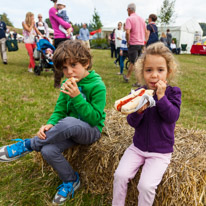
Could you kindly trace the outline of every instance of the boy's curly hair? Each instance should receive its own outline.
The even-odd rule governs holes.
[[[53,60],[54,66],[57,71],[62,71],[62,68],[65,63],[73,64],[74,63],[79,63],[85,66],[88,64],[89,64],[88,68],[86,69],[88,70],[92,68],[92,57],[89,50],[84,43],[80,40],[67,40],[60,43],[55,51],[53,56]]]
[[[144,52],[135,64],[135,69],[136,77],[138,81],[141,85],[144,85],[145,83],[144,79],[143,74],[144,67],[147,55],[158,55],[163,57],[166,61],[168,73],[168,77],[167,79],[168,83],[172,81],[175,77],[178,71],[179,65],[174,56],[168,47],[166,47],[163,43],[159,42],[149,45]]]

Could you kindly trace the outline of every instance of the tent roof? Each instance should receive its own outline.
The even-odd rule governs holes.
[[[160,30],[167,28],[168,28],[172,31],[176,31],[179,30],[184,31],[189,33],[193,33],[197,31],[201,33],[202,35],[203,31],[201,27],[197,21],[198,20],[192,19],[191,19],[189,20],[183,24],[178,26],[161,26],[157,27],[161,29]]]
[[[186,31],[192,33],[195,31],[196,33],[196,31],[201,33],[202,35],[203,31],[201,27],[198,22],[194,19],[191,19],[185,23],[181,25],[181,30]]]

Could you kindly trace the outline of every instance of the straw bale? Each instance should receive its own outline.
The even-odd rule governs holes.
[[[171,162],[158,188],[154,204],[156,206],[201,206],[206,205],[206,132],[200,130],[186,129],[181,126],[177,125],[175,131],[175,142],[174,151]],[[123,154],[126,149],[132,142],[132,138],[135,130],[129,126],[126,120],[126,116],[113,110],[107,110],[107,116],[101,139],[97,142],[89,146],[77,146],[65,152],[66,157],[76,171],[80,173],[81,182],[86,192],[89,192],[93,194],[107,194],[108,200],[108,205],[111,205],[113,179],[113,175]],[[141,169],[136,176],[129,184],[126,205],[130,206],[137,205],[137,198],[138,196],[137,185]],[[42,170],[50,168],[42,159],[38,153],[36,156],[36,160],[42,162]]]

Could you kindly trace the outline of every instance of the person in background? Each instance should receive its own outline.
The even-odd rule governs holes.
[[[116,59],[117,57],[117,52],[115,46],[115,28],[109,36],[110,43],[111,53],[111,58],[113,58],[114,54]]]
[[[180,54],[180,48],[177,48],[174,40],[173,39],[170,45],[170,46],[172,53],[176,54]]]
[[[114,60],[114,64],[116,64],[116,67],[118,62],[120,66],[120,50],[122,39],[122,31],[123,33],[122,28],[122,22],[120,22],[118,23],[118,27],[119,28],[115,29],[115,47],[117,55],[117,57],[115,61]]]
[[[17,34],[16,30],[14,30],[13,35],[13,39],[16,40],[17,40]]]
[[[30,59],[28,68],[28,72],[33,73],[33,69],[35,68],[35,61],[33,55],[33,51],[36,46],[35,38],[38,34],[39,35],[43,38],[43,36],[36,27],[35,24],[34,18],[34,14],[31,12],[27,12],[26,15],[25,21],[22,22],[23,29],[23,33],[25,46],[28,52]]]
[[[137,111],[128,115],[127,118],[129,125],[135,129],[133,138],[133,142],[125,151],[114,174],[113,191],[113,197],[112,206],[124,206],[129,181],[133,179],[141,166],[142,166],[141,175],[137,187],[139,192],[138,199],[138,206],[152,206],[155,198],[155,193],[157,188],[160,183],[165,172],[171,160],[174,142],[174,132],[175,126],[180,114],[181,98],[181,91],[179,87],[169,85],[170,80],[172,80],[177,72],[178,66],[174,57],[170,50],[161,42],[157,42],[148,46],[143,54],[137,62],[135,66],[136,67],[138,82],[145,86],[141,88],[155,90],[154,100],[156,104],[151,107],[147,103]]]
[[[67,14],[66,7],[66,2],[63,0],[58,0],[57,3],[57,8],[58,12],[57,13],[56,12],[57,16],[61,17],[64,21],[69,23],[72,25],[71,22],[69,22],[69,18]],[[67,29],[67,30],[61,25],[59,25],[60,32],[61,30],[64,34],[65,33],[66,36],[71,36],[71,32],[73,31],[72,27]]]
[[[53,62],[56,68],[63,71],[66,78],[63,84],[64,88],[61,91],[53,113],[45,125],[42,126],[35,137],[28,139],[17,139],[18,142],[10,145],[4,146],[0,148],[0,162],[7,162],[14,161],[23,156],[33,151],[41,152],[42,156],[52,167],[58,174],[59,177],[63,183],[59,186],[52,203],[56,205],[61,205],[68,199],[73,197],[75,191],[80,187],[80,178],[78,172],[75,172],[70,164],[62,153],[68,149],[75,145],[89,145],[100,139],[106,115],[104,111],[104,108],[106,104],[106,87],[101,78],[94,70],[89,71],[92,67],[92,57],[88,48],[79,40],[69,40],[59,45],[54,54],[53,58]],[[77,83],[72,77],[78,78]]]
[[[148,46],[153,43],[157,42],[159,40],[158,37],[158,29],[155,23],[157,19],[157,16],[154,14],[150,14],[149,16],[147,28],[147,32],[146,37],[147,35],[145,42],[146,40],[146,46]]]
[[[7,60],[6,45],[6,34],[7,28],[5,22],[1,20],[1,15],[0,17],[0,48],[1,58],[4,64],[8,64]]]
[[[87,47],[88,48],[90,49],[89,34],[90,36],[89,31],[87,28],[87,24],[85,22],[79,32],[79,36],[78,39],[82,40],[85,44]]]
[[[54,31],[54,46],[56,49],[61,42],[71,39],[70,38],[70,36],[66,36],[64,33],[59,30],[59,25],[61,25],[65,28],[67,29],[72,27],[70,23],[66,22],[61,18],[56,15],[57,11],[57,0],[51,0],[54,4],[54,5],[49,11],[49,17],[52,27]],[[54,75],[54,88],[60,88],[61,86],[61,79],[63,76],[63,72],[61,71],[57,71],[55,68]]]
[[[146,25],[144,19],[139,16],[135,13],[136,9],[136,5],[133,3],[132,3],[128,5],[127,9],[128,15],[130,17],[127,18],[125,27],[126,31],[126,36],[128,48],[128,54],[130,62],[130,64],[128,70],[127,75],[123,75],[123,79],[125,82],[129,82],[129,80],[133,70],[134,70],[134,64],[137,60],[140,55],[141,55],[142,51],[143,48],[145,44],[146,34]],[[138,87],[139,85],[139,83],[137,81],[136,83],[131,86]]]
[[[167,45],[169,49],[170,47],[170,45],[172,41],[172,34],[170,33],[170,29],[167,29],[166,38],[167,36]]]
[[[11,39],[12,37],[10,31],[10,29],[7,29],[6,32],[6,39]]]
[[[164,45],[168,47],[167,41],[167,37],[165,33],[163,31],[161,34],[160,40],[163,44],[164,42]]]
[[[128,51],[126,37],[125,27],[125,23],[124,22],[122,36],[122,41],[120,49],[120,72],[116,74],[121,75],[123,75],[124,63],[124,62],[126,58],[127,56],[128,58]]]
[[[38,14],[38,21],[36,22],[36,26],[37,28],[41,33],[43,35],[48,38],[49,38],[49,35],[48,24],[44,21],[43,20],[42,14]]]

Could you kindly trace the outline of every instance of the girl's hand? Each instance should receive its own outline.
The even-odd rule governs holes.
[[[120,56],[123,56],[123,50],[120,50]]]
[[[37,135],[40,139],[45,140],[46,138],[45,130],[46,131],[50,130],[53,126],[52,124],[51,124],[47,124],[49,125],[43,125],[39,130],[37,134]]]
[[[140,114],[145,110],[148,108],[149,104],[149,102],[148,102],[140,108],[137,112],[139,114]]]
[[[61,92],[62,92],[69,95],[72,99],[73,98],[79,95],[80,93],[80,92],[75,80],[73,79],[70,80],[72,81],[67,81],[63,84],[65,88],[65,90],[61,90]]]
[[[167,85],[167,81],[165,81],[160,80],[154,85],[157,87],[156,94],[159,101],[165,94],[166,89]]]

